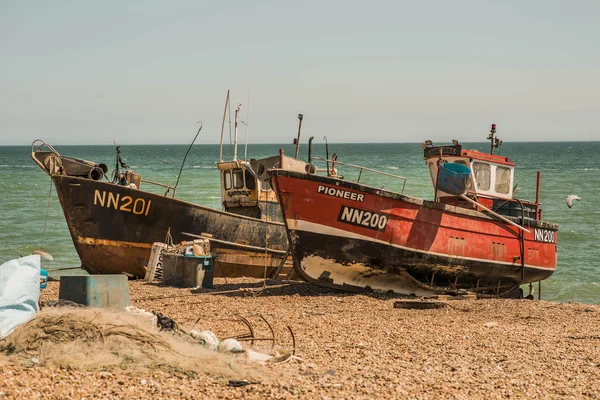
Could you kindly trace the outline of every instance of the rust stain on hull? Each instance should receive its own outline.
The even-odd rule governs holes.
[[[86,238],[78,237],[77,239],[78,243],[86,245],[97,246],[103,246],[126,247],[135,247],[140,248],[151,249],[152,245],[147,243],[123,242],[113,240],[109,240],[92,238]]]

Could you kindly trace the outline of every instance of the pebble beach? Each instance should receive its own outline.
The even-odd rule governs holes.
[[[228,279],[218,278],[213,289],[192,290],[136,281],[129,281],[131,305],[147,311],[158,311],[172,318],[184,329],[210,330],[221,338],[238,334],[246,329],[239,321],[238,315],[252,322],[258,337],[275,337],[274,345],[268,340],[255,342],[255,350],[266,352],[294,353],[294,357],[279,363],[254,363],[239,355],[223,355],[230,370],[226,373],[162,368],[144,369],[62,368],[53,366],[41,357],[33,365],[18,355],[0,357],[0,398],[12,399],[39,398],[60,399],[257,398],[371,399],[403,398],[407,399],[600,398],[600,306],[542,301],[489,299],[443,300],[445,307],[438,309],[407,309],[393,308],[397,297],[385,294],[356,294],[333,291],[296,281],[266,281],[244,278]],[[50,282],[42,292],[41,302],[58,299],[59,282]],[[259,314],[270,323],[274,333],[258,318]],[[242,342],[246,349],[250,342]]]

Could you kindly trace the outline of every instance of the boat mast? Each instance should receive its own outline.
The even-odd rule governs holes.
[[[302,122],[303,118],[303,114],[298,114],[299,124],[297,138],[295,141],[296,148],[295,149],[295,159],[298,159],[299,153],[300,139]]]
[[[238,116],[242,106],[242,103],[238,103],[238,106],[235,112],[234,139],[234,152],[233,161],[237,161],[237,146],[238,132],[238,128],[239,116]]]
[[[227,111],[227,107],[229,103],[230,94],[230,90],[228,90],[224,109],[222,125],[220,141],[220,154],[219,161],[222,162],[223,160],[223,150],[222,145],[223,147],[223,141],[224,127]]]
[[[498,148],[502,143],[502,142],[499,138],[495,137],[496,129],[496,124],[492,124],[491,127],[490,134],[489,134],[487,139],[491,141],[491,143],[490,154],[494,154],[494,148]]]
[[[248,160],[247,159],[248,136],[249,125],[250,119],[250,103],[251,95],[252,77],[253,67],[252,67],[250,72],[250,78],[248,94],[247,112],[247,116],[245,124],[246,127],[245,138],[244,161]],[[252,61],[252,66],[255,64]]]

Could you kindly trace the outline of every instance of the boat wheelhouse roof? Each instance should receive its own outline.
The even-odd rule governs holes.
[[[456,197],[452,194],[446,193],[437,188],[438,170],[439,159],[453,163],[462,164],[470,168],[470,177],[467,182],[467,192],[474,194],[508,200],[513,198],[514,169],[515,165],[508,157],[486,153],[471,149],[469,150],[463,149],[461,144],[454,140],[452,145],[434,146],[429,140],[423,144],[425,160],[429,167],[432,182],[436,192],[436,197],[443,198]]]
[[[461,157],[467,157],[478,160],[491,162],[511,166],[515,166],[514,162],[510,161],[508,157],[485,153],[472,149],[468,150],[464,149],[460,143],[455,145],[429,146],[424,149],[424,158],[427,159],[438,157],[442,154],[442,157],[446,156]]]
[[[515,166],[514,162],[510,161],[508,157],[497,155],[483,153],[477,150],[462,150],[461,155],[464,156],[479,160],[493,162],[498,164],[502,164],[511,166]]]

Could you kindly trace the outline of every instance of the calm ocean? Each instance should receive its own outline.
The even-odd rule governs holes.
[[[505,143],[498,153],[507,156],[517,164],[515,175],[519,184],[514,196],[526,200],[535,200],[536,171],[541,170],[541,199],[544,220],[559,223],[558,267],[556,273],[541,285],[544,300],[571,301],[600,304],[600,243],[598,235],[600,224],[600,165],[598,161],[600,142],[553,142],[549,143]],[[30,159],[30,146],[0,146],[0,263],[40,248],[46,220],[45,250],[54,255],[55,261],[42,260],[43,267],[50,270],[80,266],[78,256],[73,246],[55,191],[51,195],[48,209],[50,179]],[[382,143],[378,144],[330,144],[330,157],[335,151],[339,161],[362,165],[408,178],[405,194],[428,199],[433,198],[433,190],[419,144]],[[218,145],[194,145],[185,164],[177,192],[178,198],[220,209],[219,179],[215,165],[219,155]],[[188,145],[123,145],[121,149],[124,161],[145,179],[174,185]],[[55,146],[61,154],[106,163],[111,171],[114,167],[114,146]],[[283,147],[287,155],[294,155],[294,145],[248,145],[248,158],[259,158],[278,154],[278,149]],[[401,182],[364,173],[361,182],[392,190],[401,190]],[[570,209],[566,206],[565,195],[576,194],[582,198]],[[356,177],[357,172],[339,165],[338,172],[347,178]],[[313,155],[325,158],[325,145],[321,143],[314,145]],[[489,143],[471,143],[465,147],[489,152]],[[299,157],[306,159],[306,146],[303,142]],[[159,188],[147,185],[141,188],[159,193]],[[244,158],[244,150],[241,146],[237,152]],[[230,159],[228,146],[224,159]]]

